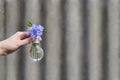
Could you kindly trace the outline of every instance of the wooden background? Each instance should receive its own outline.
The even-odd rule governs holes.
[[[43,37],[42,46],[45,52],[44,59],[39,62],[34,62],[30,60],[28,55],[29,51],[30,45],[23,46],[18,50],[12,54],[5,57],[1,56],[0,59],[0,80],[120,80],[120,0],[0,0],[0,40],[3,40],[9,37],[18,31],[26,31],[26,22],[30,21],[34,23],[44,25],[47,30]]]

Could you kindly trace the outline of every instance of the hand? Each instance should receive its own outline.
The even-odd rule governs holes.
[[[14,34],[14,35],[7,39],[0,42],[0,55],[6,55],[15,51],[23,45],[25,45],[30,43],[34,40],[29,37],[29,35],[30,37],[29,32],[18,32]],[[40,39],[41,41],[41,38]]]

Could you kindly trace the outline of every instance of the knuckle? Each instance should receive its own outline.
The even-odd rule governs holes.
[[[17,34],[21,34],[23,32],[18,31]]]

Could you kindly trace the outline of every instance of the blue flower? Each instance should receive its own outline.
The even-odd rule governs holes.
[[[32,27],[31,27],[28,29],[30,33],[30,37],[32,38],[36,38],[38,36],[42,36],[43,34],[44,27],[40,25],[33,24]]]

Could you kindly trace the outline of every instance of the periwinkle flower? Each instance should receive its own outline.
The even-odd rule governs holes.
[[[44,27],[40,25],[33,24],[30,28],[29,26],[29,29],[28,29],[30,33],[30,37],[32,38],[36,38],[38,36],[42,36],[43,34]]]

